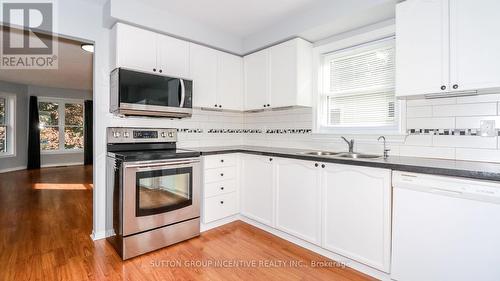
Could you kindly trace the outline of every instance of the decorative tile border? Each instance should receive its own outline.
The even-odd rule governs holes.
[[[248,133],[254,130],[238,129],[209,129],[207,132],[207,133],[212,134],[235,134]],[[256,131],[255,133],[257,133]]]
[[[308,134],[312,132],[312,129],[269,129],[265,131],[268,134]]]
[[[410,129],[407,131],[408,135],[444,135],[465,136],[476,136],[480,135],[480,130],[478,129]],[[500,136],[500,130],[497,130],[497,135]]]
[[[193,129],[181,128],[177,128],[177,132],[180,133],[203,133],[203,129]]]
[[[208,129],[206,132],[209,134],[267,134],[308,134],[312,133],[312,129],[269,129],[265,130],[259,129]],[[179,133],[204,133],[204,129],[198,129],[178,128],[177,131]]]

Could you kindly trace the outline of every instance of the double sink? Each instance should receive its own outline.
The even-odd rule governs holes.
[[[304,151],[306,152],[301,152],[298,154],[306,155],[324,157],[331,158],[329,157],[336,158],[357,159],[378,159],[383,157],[379,155],[377,155],[360,153],[352,152],[339,152],[317,151]]]

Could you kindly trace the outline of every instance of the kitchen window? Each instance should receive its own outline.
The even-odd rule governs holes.
[[[40,143],[42,152],[73,152],[82,150],[84,142],[84,106],[83,101],[77,100],[69,100],[49,99],[41,98],[38,102],[40,127]]]
[[[368,133],[373,132],[396,133],[400,132],[399,105],[395,95],[395,48],[394,39],[390,38],[337,51],[323,54],[321,59],[320,108],[319,122],[321,131],[332,133]]]
[[[7,156],[14,155],[14,140],[15,130],[14,121],[15,111],[14,113],[15,105],[15,96],[0,93],[0,156]]]

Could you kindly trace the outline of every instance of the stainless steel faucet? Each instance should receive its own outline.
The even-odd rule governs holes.
[[[341,137],[348,145],[349,149],[349,153],[353,153],[354,151],[354,139],[351,139],[350,141],[345,138],[346,137],[341,136]]]
[[[391,150],[387,148],[386,144],[386,140],[385,136],[380,136],[378,139],[378,141],[383,140],[383,155],[384,159],[387,159],[389,157],[388,152]]]

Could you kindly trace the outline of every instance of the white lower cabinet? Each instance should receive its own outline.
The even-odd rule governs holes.
[[[242,155],[241,172],[242,179],[241,184],[241,214],[251,219],[270,226],[274,226],[274,171],[272,157],[257,156],[251,155]]]
[[[204,222],[207,223],[215,221],[238,213],[238,197],[236,192],[231,192],[233,193],[224,194],[213,197],[205,198],[204,203],[205,201],[204,212]]]
[[[330,251],[384,272],[390,271],[391,220],[391,170],[351,165],[346,165],[255,155],[243,154],[238,158],[222,155],[205,157],[204,216],[204,223],[214,221],[238,213],[250,219],[274,228]],[[231,177],[220,177],[221,173],[227,173]]]
[[[205,224],[225,218],[239,213],[239,205],[238,186],[237,182],[238,176],[238,157],[234,154],[203,156],[203,181],[202,220]]]
[[[307,241],[319,245],[321,242],[321,206],[319,203],[321,200],[321,187],[320,183],[321,171],[319,164],[314,162],[285,159],[277,159],[276,164],[277,183],[276,192],[276,228]]]
[[[322,182],[323,236],[322,247],[326,249],[386,272],[390,272],[391,210],[391,170],[347,165],[326,164],[323,170]]]

